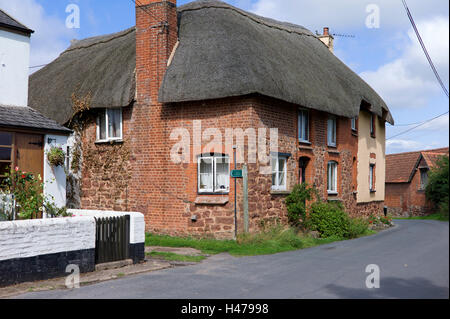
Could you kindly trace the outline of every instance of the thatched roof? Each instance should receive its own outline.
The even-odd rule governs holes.
[[[375,91],[328,50],[326,46],[312,33],[303,27],[256,16],[219,1],[193,1],[178,8],[179,18],[179,45],[164,77],[159,98],[164,103],[212,99],[257,93],[307,107],[346,117],[358,116],[362,99],[371,104],[373,112],[382,117],[382,109],[388,112],[387,106]],[[135,96],[135,30],[133,28],[117,34],[83,40],[74,44],[56,60],[30,77],[29,105],[62,124],[72,117],[71,96],[74,91],[80,96],[92,91],[92,108],[128,106]],[[392,124],[393,120],[389,112],[386,120]]]
[[[177,102],[195,100],[201,100],[258,93],[311,108],[346,117],[353,117],[359,114],[361,101],[364,100],[372,105],[372,109],[377,115],[382,116],[382,109],[388,110],[387,106],[377,93],[333,54],[328,49],[313,33],[303,27],[257,16],[241,10],[219,1],[195,1],[179,8],[179,45],[164,78],[160,93],[160,102]],[[388,122],[393,123],[392,116],[388,114]]]
[[[72,102],[72,93],[76,94],[77,98],[85,98],[90,92],[91,100],[91,108],[121,107],[130,105],[135,95],[135,29],[134,27],[118,33],[76,41],[53,62],[30,76],[29,93],[29,105],[49,117],[62,124],[68,122],[73,115]]]
[[[29,107],[17,106],[4,105],[0,104],[0,128],[8,128],[12,129],[15,128],[36,130],[46,132],[52,132],[64,134],[70,134],[72,131],[60,125],[55,121],[51,119],[45,117],[41,114],[34,110]]]

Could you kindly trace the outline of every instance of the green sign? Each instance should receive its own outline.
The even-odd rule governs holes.
[[[243,177],[242,170],[232,170],[231,173],[231,177],[234,178],[241,178]]]

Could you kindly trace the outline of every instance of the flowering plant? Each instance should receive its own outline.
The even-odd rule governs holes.
[[[65,162],[65,159],[66,155],[62,148],[54,146],[50,148],[50,149],[47,153],[47,159],[50,165],[54,166],[55,167],[59,166],[63,166]]]

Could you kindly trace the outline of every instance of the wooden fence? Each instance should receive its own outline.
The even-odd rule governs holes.
[[[96,218],[96,235],[95,258],[95,264],[117,261],[127,259],[129,258],[130,225],[130,215],[126,215],[120,217]]]

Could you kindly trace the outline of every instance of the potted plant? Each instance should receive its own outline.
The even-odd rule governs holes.
[[[66,155],[64,151],[60,147],[52,146],[48,152],[47,153],[47,159],[50,165],[54,167],[63,166],[65,162],[65,159]]]

